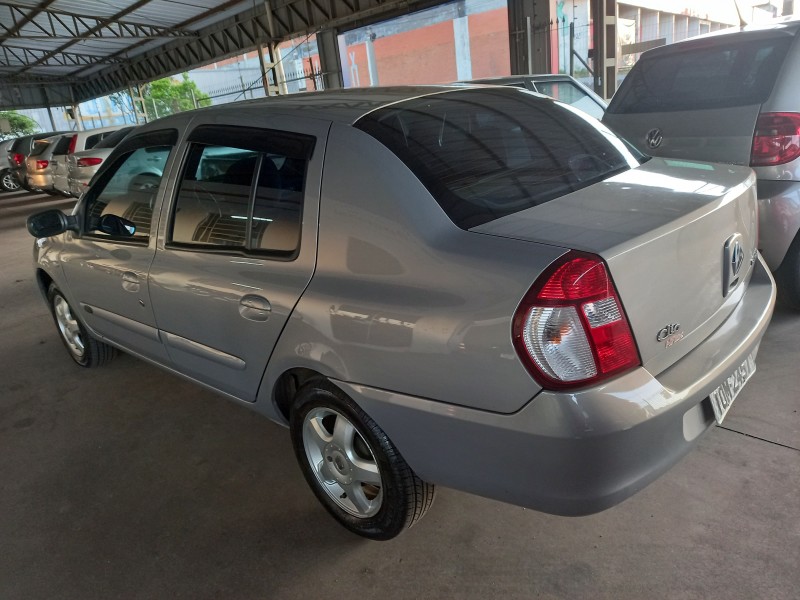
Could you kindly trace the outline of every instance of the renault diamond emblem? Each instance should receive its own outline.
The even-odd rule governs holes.
[[[733,248],[731,254],[731,265],[732,273],[735,278],[739,273],[744,260],[744,252],[741,244],[738,240],[734,242]]]
[[[742,242],[743,238],[740,233],[735,233],[725,241],[723,255],[723,297],[726,297],[738,284],[740,280],[740,273],[744,260],[744,248]]]
[[[654,128],[649,131],[646,135],[646,141],[649,148],[653,149],[657,148],[662,144],[663,139],[662,131],[658,128]]]

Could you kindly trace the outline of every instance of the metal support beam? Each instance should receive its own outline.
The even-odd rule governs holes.
[[[550,73],[549,54],[549,35],[548,30],[551,21],[550,0],[508,0],[508,7],[510,56],[512,74],[538,73]]]

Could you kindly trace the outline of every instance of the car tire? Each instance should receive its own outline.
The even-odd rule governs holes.
[[[422,480],[415,474],[383,431],[370,417],[338,388],[325,379],[314,379],[304,385],[297,394],[290,416],[290,429],[294,452],[306,480],[321,503],[338,522],[355,534],[374,540],[392,539],[421,519],[433,503],[435,486]]]
[[[783,304],[795,310],[800,310],[800,233],[798,233],[792,242],[779,268],[773,273],[777,284],[777,292],[778,300]]]
[[[74,315],[71,307],[65,297],[55,285],[51,284],[48,290],[48,299],[51,311],[61,338],[71,357],[78,365],[88,368],[100,367],[110,362],[116,354],[115,348],[96,339],[87,332],[82,324]]]
[[[10,170],[4,170],[0,175],[0,191],[10,192],[18,190],[21,187]]]

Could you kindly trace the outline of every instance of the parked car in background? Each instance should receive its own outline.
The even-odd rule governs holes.
[[[72,134],[66,134],[57,142],[50,159],[52,164],[53,188],[54,192],[67,196],[71,196],[68,192],[68,154],[72,139]]]
[[[33,150],[35,141],[47,138],[55,135],[69,133],[64,131],[40,133],[23,136],[15,139],[8,149],[8,155],[10,166],[10,171],[15,181],[21,186],[29,190],[31,189],[27,181],[27,174],[26,159]]]
[[[68,176],[69,163],[73,154],[93,147],[109,135],[118,130],[122,126],[110,126],[73,132],[69,132],[66,144],[61,146],[55,156],[56,163],[63,164],[63,169],[60,169],[55,180],[55,186],[58,191],[66,195],[70,195]]]
[[[20,186],[11,171],[11,165],[8,153],[10,147],[13,143],[15,139],[12,139],[0,142],[0,192],[16,191]]]
[[[756,171],[759,205],[759,248],[766,262],[776,275],[779,293],[789,304],[800,310],[800,134],[800,99],[798,83],[800,70],[800,22],[795,21],[703,36],[645,52],[624,80],[611,102],[602,121],[645,153],[673,160],[694,159],[750,166]]]
[[[526,75],[518,75],[484,78],[471,80],[463,83],[486,84],[519,87],[543,94],[576,107],[596,118],[601,119],[607,106],[606,102],[597,94],[573,77],[565,74],[536,74]]]
[[[113,150],[70,216],[52,210],[30,217],[37,280],[69,355],[81,367],[101,366],[120,349],[200,383],[289,427],[294,451],[305,478],[324,507],[347,529],[374,540],[395,537],[427,512],[436,483],[559,515],[589,514],[621,502],[667,470],[725,415],[751,375],[775,301],[775,286],[756,249],[756,183],[750,168],[654,158],[647,160],[599,122],[560,102],[515,88],[491,86],[422,87],[339,90],[230,104],[167,117],[139,127]]]
[[[29,187],[34,191],[40,191],[52,194],[59,194],[54,189],[54,174],[59,164],[53,160],[53,153],[61,142],[67,142],[65,135],[61,134],[34,141],[34,147],[26,161],[26,175]]]
[[[74,152],[67,162],[67,173],[63,182],[59,181],[59,189],[63,189],[65,194],[79,197],[85,190],[94,175],[111,152],[135,127],[128,125],[110,133],[90,149]]]

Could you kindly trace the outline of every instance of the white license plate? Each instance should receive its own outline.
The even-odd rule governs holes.
[[[754,374],[756,367],[753,354],[750,354],[736,370],[727,377],[723,383],[710,394],[711,403],[715,414],[716,421],[719,425],[725,417],[733,402],[749,379]]]

